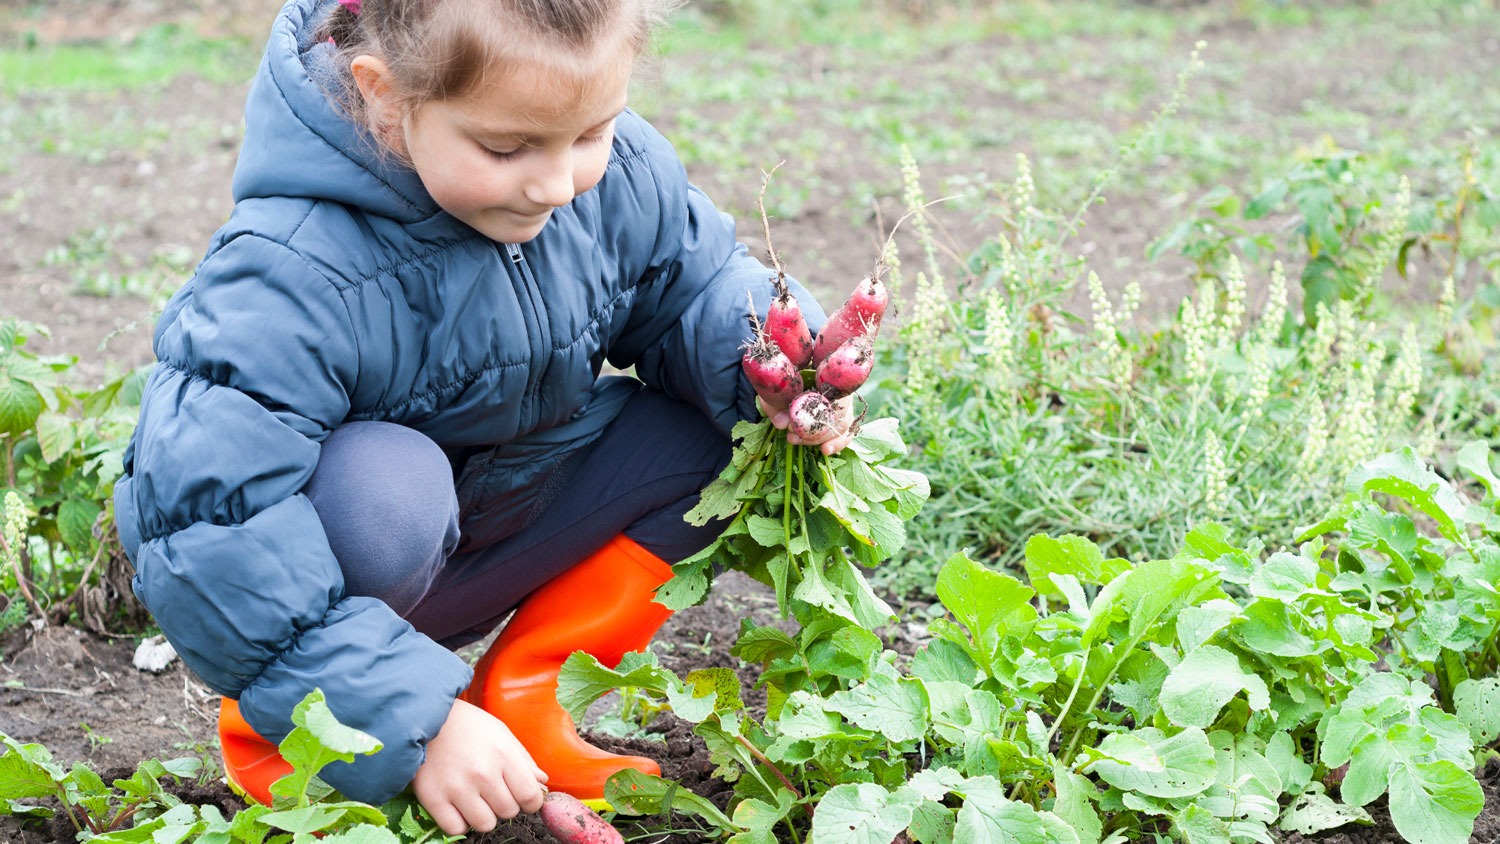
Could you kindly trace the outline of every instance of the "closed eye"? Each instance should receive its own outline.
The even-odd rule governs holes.
[[[479,144],[480,148],[489,156],[495,160],[504,161],[512,160],[519,157],[525,149],[525,147],[517,147],[516,149],[508,151],[502,151],[491,149],[483,144]]]

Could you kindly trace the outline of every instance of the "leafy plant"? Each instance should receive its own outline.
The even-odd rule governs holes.
[[[1404,257],[1411,198],[1411,186],[1404,180],[1388,206],[1372,192],[1369,181],[1358,177],[1359,156],[1344,150],[1328,150],[1298,164],[1287,175],[1273,180],[1245,208],[1245,219],[1257,220],[1279,210],[1289,200],[1300,216],[1293,232],[1304,244],[1310,259],[1301,272],[1304,311],[1309,323],[1316,322],[1319,304],[1330,310],[1340,300],[1368,302],[1385,267],[1400,254]]]
[[[1030,163],[1022,157],[1000,212],[1003,230],[971,254],[957,285],[942,278],[914,160],[907,165],[907,203],[924,253],[915,300],[884,347],[869,397],[877,412],[902,418],[916,450],[910,465],[930,478],[933,504],[908,525],[912,540],[894,565],[882,567],[875,580],[896,593],[929,593],[938,562],[967,547],[976,557],[1011,567],[1020,563],[1028,535],[1084,534],[1112,555],[1164,556],[1178,548],[1192,524],[1213,519],[1240,534],[1286,534],[1337,499],[1341,477],[1353,466],[1387,448],[1410,444],[1435,456],[1468,439],[1500,430],[1492,401],[1494,337],[1500,336],[1500,286],[1484,284],[1464,303],[1450,293],[1432,307],[1393,309],[1383,296],[1361,296],[1312,307],[1321,321],[1297,313],[1287,279],[1297,267],[1256,265],[1263,237],[1235,233],[1238,201],[1226,193],[1203,202],[1228,215],[1214,232],[1184,235],[1181,246],[1200,261],[1198,289],[1180,303],[1174,321],[1140,320],[1140,286],[1103,279],[1066,245],[1077,220],[1037,207]],[[1464,223],[1450,216],[1458,207],[1412,200],[1412,214],[1395,213],[1406,201],[1379,194],[1356,159],[1341,158],[1341,176],[1300,176],[1288,184],[1316,184],[1361,198],[1357,211],[1339,203],[1341,219],[1361,220],[1340,253],[1344,268],[1373,280],[1383,262],[1414,263],[1413,243],[1463,230],[1468,253],[1491,241],[1476,216],[1482,185],[1471,189]],[[893,289],[912,270],[889,257]],[[1072,303],[1087,292],[1087,311],[1075,315]]]
[[[1500,575],[1500,482],[1489,468],[1487,446],[1476,442],[1461,451],[1461,464],[1489,493],[1473,503],[1406,449],[1363,463],[1348,476],[1346,500],[1329,518],[1301,532],[1299,548],[1270,553],[1258,539],[1236,545],[1222,526],[1201,524],[1175,556],[1136,562],[1110,557],[1082,536],[1034,536],[1026,545],[1024,581],[956,554],[940,571],[936,590],[951,616],[930,625],[934,640],[908,660],[882,647],[873,630],[822,614],[794,597],[790,607],[804,627],[795,634],[745,623],[735,653],[762,664],[769,705],[760,719],[747,711],[727,668],[677,678],[648,654],[631,654],[613,672],[581,654],[570,658],[560,680],[560,700],[576,713],[616,684],[635,686],[665,701],[705,739],[722,775],[736,783],[736,800],[726,811],[633,770],[610,778],[606,794],[622,812],[690,812],[740,842],[774,842],[772,828],[785,822],[795,840],[806,829],[818,843],[889,841],[902,833],[923,844],[992,839],[1093,844],[1171,833],[1188,841],[1271,842],[1274,827],[1308,834],[1369,818],[1363,807],[1384,794],[1397,829],[1409,842],[1466,843],[1484,799],[1471,770],[1500,734],[1493,710],[1500,600],[1492,585]]]
[[[33,615],[62,623],[75,613],[94,630],[105,630],[109,607],[123,605],[137,624],[144,616],[130,592],[123,554],[113,538],[112,486],[122,470],[121,458],[138,416],[139,399],[149,367],[138,368],[92,391],[80,391],[65,381],[68,370],[77,362],[74,356],[38,356],[25,347],[30,336],[46,336],[45,328],[16,319],[0,319],[0,484],[0,499],[16,495],[14,523],[23,526],[16,537],[3,537],[13,564],[0,578],[5,593],[25,596]],[[106,594],[90,594],[101,580],[111,585]]]
[[[313,690],[295,708],[292,718],[296,726],[280,744],[280,753],[294,769],[271,786],[273,806],[254,805],[226,819],[216,806],[184,803],[162,782],[169,776],[175,784],[197,775],[203,762],[196,758],[143,761],[132,777],[107,785],[83,762],[63,770],[40,744],[21,744],[0,731],[0,742],[7,750],[0,758],[0,814],[18,814],[39,818],[51,817],[53,810],[23,801],[41,797],[54,797],[82,839],[94,842],[199,842],[203,844],[301,844],[314,841],[349,844],[451,844],[462,836],[445,836],[408,790],[380,807],[347,800],[316,777],[317,772],[333,761],[352,762],[356,754],[376,753],[382,746],[371,736],[340,724],[330,711],[320,690]]]

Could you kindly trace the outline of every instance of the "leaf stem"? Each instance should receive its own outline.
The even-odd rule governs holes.
[[[790,544],[791,540],[790,528],[791,502],[792,450],[796,447],[787,441],[785,449],[785,475],[783,491],[783,520],[784,542],[790,560],[791,554]]]
[[[1090,652],[1085,650],[1083,661],[1069,695],[1057,717],[1049,730],[1043,747],[1037,749],[1043,753],[1050,752],[1051,742],[1066,718],[1070,713],[1073,704],[1086,674]],[[1065,758],[1063,764],[1067,764]]]
[[[777,778],[784,785],[795,795],[798,800],[803,799],[803,794],[782,771],[757,748],[741,735],[736,733],[735,738],[754,758],[771,769]],[[808,807],[809,814],[813,813],[812,808]]]
[[[1100,680],[1090,701],[1084,711],[1092,711],[1102,696],[1104,691],[1117,672],[1119,668],[1145,635],[1145,631],[1129,641],[1126,647],[1122,649],[1122,655],[1115,661],[1106,675]],[[1072,756],[1085,729],[1081,728],[1072,736],[1065,755],[1062,760],[1065,764],[1072,765],[1068,761]]]
[[[82,832],[86,823],[89,831],[97,835],[100,831],[91,818],[85,812],[84,816],[84,824],[80,822],[72,804],[68,799],[66,791],[61,781],[55,783],[59,802],[67,813],[71,822],[77,831]]]

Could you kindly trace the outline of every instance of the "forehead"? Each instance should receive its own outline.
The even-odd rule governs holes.
[[[495,135],[540,135],[581,131],[612,118],[624,107],[634,58],[633,52],[624,52],[589,60],[558,61],[544,56],[507,62],[490,70],[472,92],[452,103],[466,128],[477,133]]]

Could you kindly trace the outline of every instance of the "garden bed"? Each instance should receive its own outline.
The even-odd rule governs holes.
[[[134,639],[107,640],[70,627],[12,632],[0,646],[0,728],[19,740],[47,745],[61,764],[83,761],[100,772],[106,782],[129,776],[139,759],[165,758],[211,751],[217,700],[178,661],[156,676],[136,670],[131,663]],[[765,625],[776,618],[771,590],[736,573],[721,577],[707,602],[677,613],[666,624],[652,645],[664,666],[681,675],[700,668],[732,667],[740,674],[745,702],[752,711],[765,709],[764,693],[754,689],[755,667],[747,667],[729,653],[743,617]],[[622,738],[599,732],[586,733],[591,741],[606,749],[656,758],[663,766],[663,774],[725,809],[732,792],[729,784],[717,777],[703,741],[692,734],[692,725],[664,712],[648,724],[645,737]],[[1381,799],[1369,806],[1374,826],[1351,825],[1314,836],[1287,833],[1282,840],[1290,844],[1315,841],[1327,844],[1402,844]],[[15,817],[0,817],[0,841],[16,844],[49,844],[74,841],[65,815],[23,827]],[[628,836],[659,844],[697,844],[715,839],[685,831],[695,826],[691,820],[645,817],[634,831],[622,817],[617,823]],[[1473,829],[1474,844],[1500,843],[1500,762],[1493,760],[1478,774],[1487,802]],[[553,842],[535,816],[526,816],[465,840],[471,844]],[[217,805],[227,818],[245,805],[217,778],[205,784],[185,783],[170,790],[185,802]],[[886,631],[890,647],[909,654],[923,638],[921,625],[907,622]],[[591,721],[610,710],[606,701],[591,710]],[[918,616],[920,608],[908,607],[903,617]],[[483,643],[464,650],[476,655]]]

